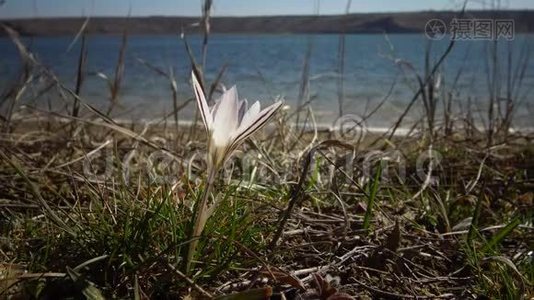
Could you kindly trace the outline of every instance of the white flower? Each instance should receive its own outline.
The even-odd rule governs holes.
[[[207,103],[205,95],[199,82],[193,71],[192,73],[192,81],[197,102],[204,124],[208,133],[208,157],[209,163],[213,168],[218,169],[238,146],[248,137],[264,126],[267,122],[281,106],[283,102],[279,101],[260,111],[260,104],[257,100],[247,111],[247,101],[238,99],[237,90],[235,86],[224,92],[218,101],[210,108]]]

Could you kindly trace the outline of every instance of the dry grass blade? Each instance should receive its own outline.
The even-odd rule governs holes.
[[[207,56],[208,44],[208,40],[210,33],[210,23],[211,9],[213,2],[213,0],[205,0],[203,1],[202,10],[203,39],[202,50],[202,67],[205,71],[206,67]]]
[[[9,164],[16,172],[26,183],[29,187],[31,192],[38,202],[41,207],[44,211],[56,224],[58,226],[73,237],[76,237],[76,235],[69,225],[66,224],[63,219],[58,216],[55,211],[51,208],[47,202],[42,196],[39,188],[33,181],[28,178],[26,174],[16,161],[10,158],[2,151],[0,151],[0,158]]]
[[[311,37],[308,39],[306,51],[303,63],[298,97],[297,106],[296,110],[294,114],[296,114],[296,121],[297,131],[300,124],[300,117],[301,109],[303,109],[305,105],[303,103],[309,102],[309,88],[310,82],[309,78],[310,68],[310,58],[312,53],[313,47],[313,41]]]
[[[187,40],[185,33],[182,33],[182,39],[184,43],[188,57],[190,61],[192,69],[203,91],[205,90],[204,78],[202,68],[202,66],[199,66],[196,61],[192,50]]]
[[[1,104],[5,101],[8,101],[11,97],[12,99],[11,103],[8,109],[7,115],[5,118],[4,131],[9,133],[12,118],[16,104],[17,104],[31,82],[35,78],[30,72],[33,59],[33,56],[29,53],[21,42],[18,33],[8,26],[4,24],[0,24],[0,25],[7,33],[10,38],[14,43],[18,51],[22,61],[23,69],[17,84],[6,94]]]
[[[204,77],[203,74],[202,67],[197,64],[192,50],[187,40],[186,36],[184,32],[182,32],[182,39],[184,43],[191,65],[192,71],[197,79],[202,91],[205,91]],[[197,108],[195,115],[195,117],[189,131],[189,137],[196,136],[196,125],[199,119],[199,111]],[[207,99],[209,104],[210,99]]]
[[[338,117],[341,117],[343,114],[343,109],[345,93],[344,89],[345,71],[345,41],[346,37],[344,32],[342,32],[339,37],[338,52],[338,71],[339,75],[337,83],[338,95]],[[347,0],[345,11],[345,15],[349,14],[352,1],[351,0]]]
[[[172,94],[173,110],[172,115],[174,116],[174,120],[176,129],[178,129],[179,125],[179,112],[193,99],[185,101],[182,105],[178,105],[178,87],[174,73],[173,69],[171,67],[168,73],[140,58],[137,58],[137,61],[151,70],[162,76],[168,80],[169,82]],[[167,119],[170,115],[170,114],[164,118]]]
[[[123,78],[125,66],[125,56],[127,47],[128,39],[128,30],[124,30],[122,37],[121,46],[119,52],[113,83],[111,84],[110,99],[111,103],[107,113],[108,116],[117,104],[117,102]]]
[[[201,287],[194,283],[194,281],[190,278],[174,267],[172,264],[168,263],[167,266],[177,275],[183,280],[185,281],[198,292],[204,297],[210,299],[214,297],[210,294],[210,293],[206,291]]]
[[[305,159],[299,179],[298,183],[294,186],[293,186],[289,196],[289,200],[287,208],[280,214],[277,224],[277,230],[274,235],[269,247],[271,249],[275,249],[278,242],[282,234],[284,228],[288,220],[291,216],[293,210],[296,206],[300,204],[302,197],[302,193],[305,182],[314,156],[317,151],[323,148],[328,147],[340,147],[346,149],[354,149],[351,145],[335,140],[326,140],[313,147],[309,150],[305,156]]]
[[[0,24],[0,25],[7,33],[11,40],[15,45],[16,46],[19,53],[24,61],[32,62],[34,61],[34,57],[33,56],[26,48],[20,40],[20,36],[19,35],[15,30],[8,26],[4,24]]]
[[[226,64],[224,64],[219,71],[215,79],[210,86],[210,88],[208,94],[208,99],[206,100],[210,101],[212,99],[213,95],[217,88],[221,80],[223,75],[226,70],[228,65]]]
[[[82,36],[80,52],[78,62],[78,66],[76,80],[76,84],[74,92],[80,97],[81,90],[85,77],[85,71],[87,59],[88,51],[86,47],[86,35],[84,27],[82,29]],[[78,100],[75,98],[72,113],[73,116],[76,117],[79,115],[80,104]]]
[[[263,288],[258,288],[232,294],[218,297],[217,296],[216,300],[266,300],[270,299],[273,294],[272,288],[270,287],[265,287]]]
[[[508,258],[504,256],[491,256],[490,257],[486,257],[483,261],[487,263],[488,262],[493,261],[501,263],[509,267],[517,276],[520,280],[522,284],[522,289],[524,292],[526,288],[526,284],[525,279],[523,275],[518,269],[516,265]]]
[[[69,52],[76,43],[81,36],[82,38],[86,34],[86,30],[88,26],[90,21],[90,17],[87,17],[72,41],[67,48],[66,52]]]

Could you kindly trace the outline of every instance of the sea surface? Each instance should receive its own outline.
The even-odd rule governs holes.
[[[206,73],[208,83],[215,79],[222,67],[227,66],[221,81],[227,87],[237,85],[240,97],[267,104],[280,95],[292,109],[308,100],[316,122],[320,124],[332,124],[338,118],[340,90],[343,98],[342,113],[365,117],[383,102],[379,108],[367,121],[371,127],[388,127],[400,116],[412,99],[418,87],[417,75],[424,79],[426,52],[431,65],[436,63],[451,41],[447,37],[439,41],[431,41],[423,34],[368,34],[346,35],[344,39],[345,51],[343,66],[343,89],[339,86],[341,70],[339,56],[340,35],[252,35],[224,34],[210,36],[207,50]],[[516,113],[513,124],[519,127],[533,127],[534,99],[534,35],[520,34],[512,41],[498,41],[496,61],[492,53],[493,41],[457,41],[439,69],[439,86],[435,95],[440,99],[438,105],[438,119],[442,117],[443,100],[452,97],[452,109],[458,116],[465,115],[469,109],[482,125],[487,114],[490,90],[499,95],[499,102],[503,107],[508,94],[516,100]],[[174,75],[178,84],[178,100],[180,104],[193,96],[189,82],[191,66],[183,40],[179,35],[160,35],[156,36],[129,36],[126,49],[124,76],[114,114],[118,118],[136,120],[151,120],[161,118],[172,113],[173,105],[169,79],[152,68]],[[84,100],[103,110],[108,108],[110,101],[108,81],[104,77],[113,79],[121,46],[121,36],[93,36],[88,37],[87,75],[81,93]],[[69,48],[75,37],[23,37],[24,42],[42,64],[50,69],[69,87],[74,88],[80,47],[79,39]],[[0,92],[5,93],[17,79],[22,69],[20,57],[13,43],[7,38],[0,38]],[[72,106],[72,98],[63,99],[53,92],[36,97],[47,82],[36,81],[24,94],[19,103],[42,109],[51,109],[59,113]],[[408,114],[406,126],[420,119],[423,113],[423,105],[419,98]],[[197,62],[201,62],[202,36],[187,36]],[[299,100],[304,65],[308,63],[309,94]],[[191,101],[179,115],[180,120],[190,120],[194,115],[195,103]],[[492,84],[491,74],[498,74]]]

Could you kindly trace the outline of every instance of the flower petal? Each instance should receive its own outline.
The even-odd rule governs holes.
[[[248,103],[247,99],[242,99],[244,100],[240,101],[240,105],[238,119],[238,127],[241,124],[244,116],[247,111]]]
[[[256,118],[257,116],[260,112],[260,105],[259,101],[256,101],[244,114],[239,126],[238,133],[244,130],[244,128],[248,128]]]
[[[219,147],[230,144],[233,133],[237,130],[238,126],[239,101],[236,87],[234,86],[230,89],[222,94],[219,105],[213,119],[213,128],[212,139],[217,147]]]
[[[221,99],[219,99],[215,101],[214,105],[210,108],[210,112],[213,117],[217,112],[220,102],[219,100]]]
[[[192,81],[196,99],[199,110],[203,121],[207,131],[209,132],[213,127],[213,119],[203,91],[201,86],[193,70],[192,75]]]
[[[242,124],[234,137],[234,142],[232,147],[236,147],[245,139],[264,126],[267,122],[281,106],[284,102],[279,101],[264,109],[260,113],[253,114],[256,108],[253,107],[257,105],[257,110],[259,110],[259,103],[254,104],[249,111],[251,112],[251,120],[247,120],[247,123],[242,122]],[[246,117],[248,118],[250,116],[245,116]]]

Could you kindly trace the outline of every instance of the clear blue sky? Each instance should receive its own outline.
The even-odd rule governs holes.
[[[126,16],[130,10],[133,16],[164,15],[196,16],[200,15],[201,0],[0,0],[5,3],[0,6],[0,18],[42,17],[57,16]],[[314,12],[314,8],[318,2],[320,14],[338,14],[344,12],[347,0],[214,0],[213,16],[269,15],[310,14]],[[456,9],[464,2],[459,0],[352,0],[350,12],[382,12]],[[490,8],[482,3],[500,2],[502,7],[512,9],[534,9],[534,0],[470,0],[468,7],[474,9]]]

